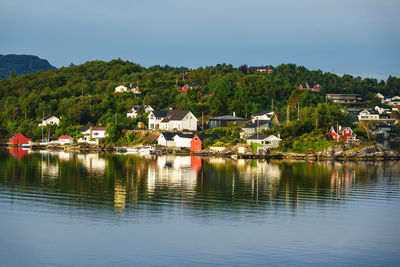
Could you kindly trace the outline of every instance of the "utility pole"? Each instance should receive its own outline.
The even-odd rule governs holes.
[[[300,114],[299,101],[297,104],[298,109],[297,116],[298,117],[297,119],[299,122],[300,118]]]
[[[43,137],[43,124],[44,114],[44,110],[42,113],[42,124],[41,122],[42,126],[41,124],[42,128],[42,142],[44,142]]]
[[[202,130],[204,130],[204,112],[202,112]]]
[[[287,122],[291,121],[290,120],[290,107],[291,106],[287,105]]]
[[[271,110],[273,111],[274,109],[274,99],[272,98]]]
[[[115,113],[115,126],[117,123],[117,113]]]

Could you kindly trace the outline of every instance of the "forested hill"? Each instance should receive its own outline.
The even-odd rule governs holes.
[[[163,109],[171,107],[175,109],[191,110],[196,116],[204,115],[217,116],[235,113],[238,116],[247,117],[262,110],[271,109],[273,103],[275,111],[285,111],[288,103],[300,102],[301,107],[315,107],[319,103],[325,103],[325,93],[359,93],[364,97],[373,98],[377,92],[387,95],[400,95],[400,78],[389,77],[387,81],[379,81],[375,79],[356,77],[348,75],[340,76],[330,73],[325,73],[320,70],[308,70],[304,67],[291,64],[280,65],[275,67],[272,74],[251,72],[244,65],[239,68],[224,64],[196,69],[180,68],[165,66],[154,66],[146,68],[136,64],[118,59],[108,62],[94,61],[53,70],[38,72],[0,80],[0,135],[4,137],[16,131],[23,131],[28,135],[38,135],[41,131],[36,127],[42,116],[53,115],[62,117],[63,129],[79,125],[106,125],[119,118],[120,127],[129,128],[136,126],[126,118],[126,113],[134,104],[149,104],[156,109]],[[138,84],[142,94],[136,96],[132,93],[114,94],[114,88],[123,83]],[[322,90],[318,93],[298,90],[299,85],[307,82],[319,83]],[[178,92],[177,88],[187,83],[197,83],[199,87],[186,93]],[[186,72],[185,79],[179,79]]]
[[[39,57],[31,55],[17,55],[12,54],[8,55],[0,55],[0,78],[7,78],[12,75],[16,75],[16,76],[29,73],[35,73],[41,70],[45,70],[56,69],[54,66],[50,65],[48,61],[44,59],[40,59]]]

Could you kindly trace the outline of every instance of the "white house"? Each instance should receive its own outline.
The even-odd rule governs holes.
[[[106,131],[106,127],[98,126],[84,126],[80,131],[80,133],[84,135],[84,136],[78,139],[78,143],[82,143],[99,144],[99,140],[106,137],[107,136]]]
[[[252,144],[250,143],[256,143],[262,145],[264,149],[274,149],[279,147],[279,143],[283,140],[273,135],[252,135],[246,139],[247,144],[250,145]]]
[[[379,120],[379,112],[375,110],[363,110],[357,116],[359,121],[364,120]]]
[[[157,140],[158,144],[158,145],[162,146],[171,147],[175,147],[175,142],[173,138],[178,134],[177,133],[163,132],[165,133],[161,133]]]
[[[375,106],[375,111],[378,111],[379,114],[390,113],[390,109],[386,108],[382,108],[378,106]]]
[[[151,111],[148,117],[149,121],[148,129],[165,130],[170,131],[175,130],[180,131],[184,130],[195,131],[197,130],[197,123],[198,119],[189,111],[175,110],[163,110],[159,111]]]
[[[60,121],[57,117],[53,116],[48,116],[46,117],[45,117],[39,125],[40,126],[55,125],[59,125]]]
[[[124,84],[126,85],[122,85],[115,87],[115,92],[118,93],[131,92],[135,94],[140,94],[139,86],[135,84]]]
[[[400,105],[400,98],[399,96],[395,96],[393,97],[389,100],[387,104],[392,106],[399,105]]]
[[[194,135],[192,134],[176,134],[173,138],[173,139],[175,143],[175,147],[184,148],[191,148],[191,140],[193,139]]]
[[[264,111],[257,113],[251,116],[252,120],[253,123],[258,120],[261,121],[271,121],[273,118],[275,114],[275,112],[273,111]]]
[[[139,110],[141,106],[139,105],[134,105],[127,113],[127,117],[132,118],[136,118],[138,114],[138,110]],[[155,110],[149,105],[144,105],[144,112],[147,113]]]
[[[71,136],[67,135],[61,135],[58,140],[60,144],[72,144],[73,142],[73,138]]]

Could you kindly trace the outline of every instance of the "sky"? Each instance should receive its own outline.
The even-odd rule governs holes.
[[[154,65],[184,66],[194,68],[224,63],[238,66],[245,64],[251,66],[293,63],[299,66],[342,74],[347,73],[364,77],[373,77],[385,80],[389,75],[400,76],[400,1],[396,0],[248,0],[244,1],[228,0],[86,0],[13,0],[0,2],[0,54],[32,54],[48,60],[52,65],[59,67],[82,63],[93,60],[109,60],[119,58],[148,67]]]

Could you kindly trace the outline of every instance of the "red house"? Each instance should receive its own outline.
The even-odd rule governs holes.
[[[319,84],[309,83],[306,82],[304,85],[302,83],[299,87],[300,90],[307,90],[313,92],[319,92],[321,90],[321,86]]]
[[[189,83],[191,84],[186,84],[179,90],[178,90],[179,92],[186,93],[188,89],[191,89],[196,90],[199,85],[194,83]]]
[[[342,129],[339,126],[339,133],[336,132],[334,128],[335,127],[331,127],[330,132],[329,130],[328,136],[330,137],[337,142],[339,142],[341,138],[343,140],[341,141],[348,143],[346,142],[356,141],[356,135],[349,126]]]
[[[339,132],[342,136],[342,140],[345,142],[355,141],[356,139],[356,133],[355,135],[350,127],[347,127],[342,130],[339,130]]]
[[[32,139],[27,138],[23,135],[20,133],[14,133],[9,139],[9,144],[12,145],[20,145],[29,144],[30,141],[32,141]]]
[[[203,148],[203,143],[204,139],[209,138],[215,139],[219,139],[218,135],[212,134],[195,134],[192,140],[190,141],[191,145],[191,151],[196,152],[201,151]]]
[[[340,135],[335,131],[334,127],[331,127],[330,132],[329,130],[328,136],[330,137],[337,142],[339,142],[340,138]]]

